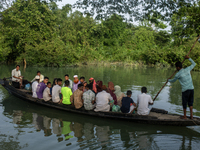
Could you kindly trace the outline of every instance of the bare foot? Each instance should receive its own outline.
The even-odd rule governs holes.
[[[180,119],[187,119],[187,117],[181,116]]]

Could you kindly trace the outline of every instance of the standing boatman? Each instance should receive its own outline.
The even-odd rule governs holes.
[[[179,61],[175,63],[176,68],[178,72],[175,76],[174,79],[168,79],[168,83],[169,82],[173,83],[174,82],[178,79],[181,85],[182,89],[182,102],[184,114],[185,115],[181,118],[183,119],[187,119],[186,115],[186,111],[187,105],[189,106],[190,110],[190,118],[193,119],[193,109],[194,93],[194,88],[191,75],[190,72],[195,66],[196,64],[190,57],[186,55],[185,58],[185,59],[189,59],[189,60],[192,64],[188,67],[184,69],[183,67],[182,69],[182,63]]]

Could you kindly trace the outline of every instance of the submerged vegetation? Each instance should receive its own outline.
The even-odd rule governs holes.
[[[198,25],[195,21],[191,22],[187,21],[198,18],[192,18],[191,14],[179,13],[187,10],[180,9],[179,12],[173,15],[171,21],[171,33],[164,30],[167,26],[162,22],[158,16],[151,16],[151,20],[153,18],[157,20],[157,23],[152,23],[147,20],[142,20],[138,26],[126,21],[120,16],[116,14],[112,14],[108,19],[96,20],[89,14],[84,15],[78,11],[73,11],[72,6],[68,4],[59,9],[55,2],[48,3],[35,0],[16,0],[11,7],[1,11],[0,16],[0,62],[7,62],[26,63],[27,65],[50,66],[63,66],[69,64],[95,62],[123,62],[140,64],[162,66],[168,66],[179,60],[183,60],[183,56],[186,55],[196,39],[199,30],[192,30],[193,24]],[[197,43],[190,56],[198,64],[195,68],[196,70],[200,70],[200,51],[199,53],[200,44]],[[190,12],[194,6],[195,12],[200,10],[199,5],[196,5],[186,9]],[[182,20],[179,14],[185,14]],[[184,65],[190,65],[187,60]],[[187,25],[189,26],[184,29]]]

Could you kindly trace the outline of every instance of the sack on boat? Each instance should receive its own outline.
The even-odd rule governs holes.
[[[119,105],[113,105],[112,110],[112,112],[121,112],[120,107]]]
[[[25,89],[28,90],[30,90],[31,86],[29,83],[25,85]]]

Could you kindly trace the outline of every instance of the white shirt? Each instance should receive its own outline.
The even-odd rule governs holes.
[[[20,82],[20,79],[14,78],[13,76],[18,77],[22,76],[21,75],[21,71],[19,69],[18,71],[15,69],[12,70],[12,81],[19,82]]]
[[[93,111],[110,111],[109,99],[110,100],[112,100],[113,99],[110,94],[103,90],[103,91],[98,93],[96,96],[96,109]]]
[[[41,73],[39,82],[43,82],[44,78],[44,74],[43,76]],[[37,75],[35,77],[31,82],[35,81],[35,79]]]
[[[38,85],[38,82],[36,81],[35,80],[32,84],[32,95],[33,93],[32,97],[37,98],[36,90]]]
[[[148,115],[150,110],[148,107],[149,105],[149,103],[153,103],[153,101],[150,95],[148,95],[144,93],[139,95],[138,94],[137,105],[138,105],[137,112],[139,115]]]
[[[61,86],[57,85],[55,85],[54,87],[53,85],[52,92],[52,100],[54,103],[58,103],[60,100]]]
[[[47,86],[43,92],[43,97],[44,101],[48,101],[52,98],[48,95],[50,94],[50,90]]]

